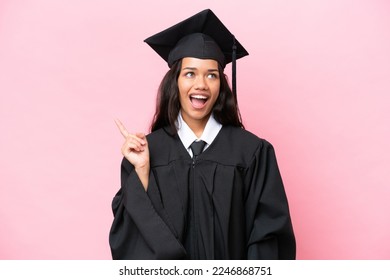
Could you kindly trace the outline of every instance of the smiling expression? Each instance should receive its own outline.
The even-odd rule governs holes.
[[[182,58],[182,64],[180,73],[178,79],[178,85],[180,98],[181,112],[183,119],[191,128],[192,125],[199,126],[197,125],[205,126],[219,95],[220,87],[220,80],[217,61],[209,59],[199,59],[190,57]]]

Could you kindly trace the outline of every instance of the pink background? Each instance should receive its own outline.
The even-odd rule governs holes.
[[[289,200],[297,241],[298,259],[390,259],[390,171],[390,31],[390,3],[385,0],[348,1],[344,0],[303,1],[275,0],[251,1],[193,1],[63,0],[1,0],[0,8],[0,259],[109,259],[108,234],[112,219],[110,203],[119,186],[120,149],[122,138],[114,124],[114,118],[119,117],[131,131],[147,131],[153,114],[156,89],[168,66],[142,41],[147,37],[205,8],[212,8],[251,54],[238,62],[238,85],[240,106],[246,128],[274,144]]]

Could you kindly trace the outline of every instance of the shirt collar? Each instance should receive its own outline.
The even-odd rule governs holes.
[[[178,135],[184,146],[188,149],[193,142],[197,140],[202,140],[206,142],[205,149],[213,142],[222,127],[222,125],[216,121],[212,113],[207,122],[203,133],[199,139],[183,119],[180,111],[178,115],[178,118],[176,123]]]

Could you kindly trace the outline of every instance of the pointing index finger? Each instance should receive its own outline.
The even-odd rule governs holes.
[[[129,134],[129,133],[122,123],[121,123],[119,119],[116,119],[114,120],[116,124],[124,138],[127,138]]]

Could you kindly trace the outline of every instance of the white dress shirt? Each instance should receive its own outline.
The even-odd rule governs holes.
[[[199,139],[183,119],[180,110],[176,124],[178,135],[185,148],[186,148],[191,157],[193,156],[190,146],[194,141],[198,141],[202,140],[206,142],[206,144],[203,150],[206,150],[211,144],[214,140],[221,129],[222,125],[216,121],[212,113],[208,120],[204,130],[200,138]]]

